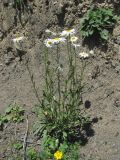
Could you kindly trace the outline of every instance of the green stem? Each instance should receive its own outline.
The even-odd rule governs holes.
[[[60,113],[60,109],[61,97],[61,89],[60,76],[60,72],[59,68],[58,69],[57,67],[57,72],[58,86],[58,94],[59,98],[58,96],[59,102],[59,111]],[[60,57],[59,50],[59,46],[57,44],[57,63],[58,67],[60,66]]]
[[[44,59],[45,69],[45,78],[46,88],[48,91],[48,50],[49,49],[45,48],[45,55]]]
[[[36,88],[34,79],[33,74],[32,75],[29,67],[27,57],[26,59],[26,66],[31,80],[33,86],[33,90],[37,99],[40,104],[41,104],[41,102],[38,92]]]
[[[70,55],[69,42],[69,36],[67,39],[67,50],[69,62],[69,67],[70,65]]]
[[[74,47],[74,55],[75,67],[75,83],[77,83],[77,62],[76,51]]]

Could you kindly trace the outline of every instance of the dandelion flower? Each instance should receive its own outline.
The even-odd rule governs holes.
[[[52,35],[56,35],[56,33],[51,31],[48,29],[46,29],[45,32],[47,33],[51,33]]]
[[[70,29],[62,31],[60,35],[64,37],[65,36],[66,37],[70,35],[74,35],[76,32],[76,30],[74,29]]]
[[[88,58],[89,56],[89,54],[85,52],[80,52],[82,53],[79,53],[80,58]]]
[[[44,44],[47,45],[45,46],[49,48],[53,47],[54,42],[53,41],[52,39],[46,39],[44,42]]]
[[[70,39],[71,42],[74,43],[78,40],[78,37],[74,36],[73,35]]]
[[[21,50],[22,50],[22,44],[25,38],[26,37],[20,36],[22,37],[18,37],[13,39],[12,40],[16,49]]]
[[[56,151],[54,154],[54,158],[57,160],[61,160],[63,156],[63,153],[60,151]]]
[[[62,37],[63,38],[54,38],[52,39],[54,44],[57,44],[61,42],[65,42],[66,40],[66,39]]]

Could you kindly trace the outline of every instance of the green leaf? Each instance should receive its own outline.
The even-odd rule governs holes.
[[[66,139],[67,137],[67,133],[65,132],[63,132],[63,138]]]
[[[12,108],[12,106],[9,106],[9,107],[5,109],[5,113],[8,114],[11,112]]]
[[[19,150],[23,148],[23,145],[20,143],[16,143],[14,144],[13,145],[14,149]]]
[[[105,29],[101,31],[100,34],[101,38],[105,40],[108,40],[109,36],[109,34],[108,30]]]

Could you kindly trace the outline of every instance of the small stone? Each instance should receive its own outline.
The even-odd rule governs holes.
[[[17,62],[21,61],[20,60],[20,57],[16,57],[15,60]]]
[[[11,63],[12,63],[13,57],[7,57],[5,60],[5,64],[8,65]]]
[[[3,64],[0,64],[0,71],[4,70],[3,69]]]
[[[8,0],[4,0],[3,3],[6,8],[9,4],[9,1]]]
[[[105,141],[104,144],[107,145],[107,143],[109,142]]]
[[[118,74],[120,71],[120,66],[117,66],[115,69]]]
[[[119,136],[119,132],[116,132],[115,137],[118,137]]]
[[[106,89],[104,95],[105,98],[108,97],[114,93],[114,91],[110,89]]]
[[[5,62],[6,65],[9,65],[10,64],[10,60],[8,59],[6,59]]]
[[[4,34],[0,29],[0,40],[2,40],[4,36]]]
[[[114,102],[114,106],[116,107],[120,107],[120,101],[117,97]]]

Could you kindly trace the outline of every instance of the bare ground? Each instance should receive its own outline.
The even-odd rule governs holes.
[[[20,23],[19,17],[17,17],[17,26],[15,23],[16,10],[10,5],[7,0],[0,3],[0,17],[1,15],[0,24],[0,93],[0,112],[3,113],[6,107],[11,104],[15,102],[21,105],[24,105],[26,112],[29,116],[29,120],[31,124],[31,129],[36,117],[32,114],[32,109],[38,102],[33,92],[33,88],[28,71],[26,67],[26,57],[29,57],[29,61],[28,63],[31,71],[34,75],[36,83],[36,85],[39,89],[41,94],[42,89],[44,81],[43,80],[43,69],[41,63],[42,52],[41,45],[43,40],[46,36],[44,32],[46,28],[51,28],[55,31],[57,30],[61,30],[61,28],[73,26],[77,28],[79,27],[79,19],[91,4],[87,0],[80,5],[79,2],[71,1],[71,4],[67,1],[63,3],[63,8],[58,7],[59,2],[53,4],[53,1],[50,1],[47,5],[47,1],[30,1],[28,4],[31,9],[25,10],[24,14],[21,14],[22,18],[23,27]],[[96,160],[120,160],[120,129],[119,125],[120,121],[120,55],[120,25],[118,24],[114,30],[113,34],[106,50],[104,46],[94,47],[95,55],[88,60],[90,63],[86,69],[85,78],[86,85],[84,90],[83,97],[84,106],[87,108],[87,112],[93,120],[93,132],[86,145],[81,147],[80,152],[82,159],[88,160],[88,159],[92,158]],[[20,60],[11,42],[11,38],[13,38],[17,35],[24,35],[28,37],[28,45],[25,53]],[[14,128],[12,125],[7,127],[2,131],[0,131],[0,159],[3,160],[9,151],[6,148],[6,144],[9,144],[10,135]],[[25,124],[21,124],[18,128],[19,138],[24,137]],[[120,11],[118,6],[116,5],[120,5],[119,2],[114,3],[106,3],[106,5],[114,6],[117,14],[119,15]],[[89,51],[89,47],[85,45],[84,47],[82,46],[81,50]],[[34,138],[31,132],[30,140]],[[101,3],[98,5],[105,5],[105,3]]]

